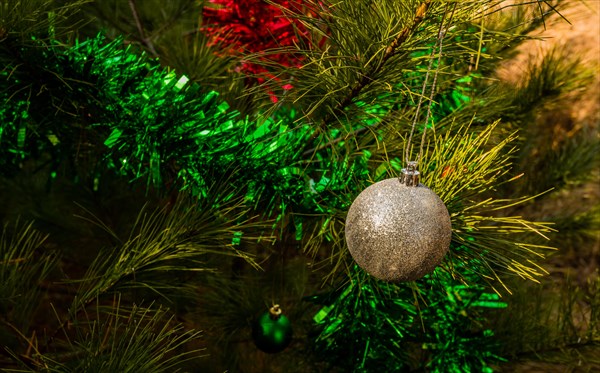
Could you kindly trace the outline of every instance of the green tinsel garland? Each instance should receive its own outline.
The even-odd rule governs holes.
[[[484,327],[483,309],[507,308],[507,303],[501,301],[497,294],[488,292],[483,285],[465,286],[452,279],[448,273],[437,269],[422,281],[414,283],[415,288],[408,284],[392,284],[374,280],[362,274],[358,267],[354,267],[355,281],[343,285],[336,291],[306,299],[324,306],[313,319],[320,328],[320,333],[314,341],[314,352],[333,365],[353,372],[406,371],[420,367],[433,372],[491,372],[490,363],[505,361],[493,352],[499,348],[493,338],[494,332]],[[411,360],[411,355],[420,355],[419,350],[426,352],[427,359],[419,361]],[[461,267],[460,271],[468,275],[474,284],[477,280],[470,270]],[[414,297],[420,297],[428,304],[424,305]]]
[[[229,110],[227,103],[219,101],[217,92],[204,90],[196,84],[188,83],[185,76],[178,77],[147,58],[133,53],[130,47],[123,47],[120,39],[107,43],[101,35],[68,48],[58,45],[12,49],[8,40],[2,43],[3,59],[11,62],[0,72],[0,101],[3,105],[0,109],[0,173],[15,173],[26,159],[49,154],[55,167],[73,154],[80,154],[82,145],[92,153],[96,163],[90,168],[98,170],[110,169],[131,179],[146,179],[148,184],[160,187],[171,185],[177,180],[182,188],[191,189],[195,194],[204,195],[215,174],[235,173],[234,182],[245,190],[249,201],[256,202],[268,195],[266,212],[292,203],[309,212],[324,210],[315,195],[326,189],[334,190],[346,187],[351,176],[366,172],[366,164],[361,162],[334,168],[330,159],[324,159],[310,166],[315,171],[316,180],[306,177],[305,166],[299,164],[301,149],[313,130],[308,126],[293,127],[294,111],[280,111],[275,118],[261,118],[257,121],[240,117],[239,113]],[[349,202],[345,200],[334,204],[342,207]]]

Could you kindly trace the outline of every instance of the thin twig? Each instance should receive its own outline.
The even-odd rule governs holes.
[[[158,57],[158,53],[156,51],[153,44],[149,38],[146,38],[143,27],[141,23],[135,2],[135,0],[129,0],[129,4],[140,35],[140,39],[144,45],[148,48],[154,57]]]

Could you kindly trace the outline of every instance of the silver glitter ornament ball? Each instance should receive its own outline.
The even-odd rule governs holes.
[[[370,186],[360,193],[351,206],[346,219],[345,235],[350,253],[359,266],[373,276],[386,281],[395,282],[416,280],[433,271],[448,251],[452,234],[450,217],[447,209],[441,199],[430,189],[418,182],[418,172],[415,165],[412,161],[401,177],[383,180]]]

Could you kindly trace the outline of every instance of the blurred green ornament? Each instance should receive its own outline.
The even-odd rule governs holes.
[[[416,169],[416,162],[409,162],[408,168],[402,170],[402,177],[383,180],[370,186],[360,193],[351,206],[347,215],[345,235],[350,253],[359,266],[378,279],[393,282],[417,280],[435,269],[449,249],[452,234],[450,217],[447,208],[439,197],[430,189],[419,183],[419,173]]]
[[[253,323],[252,330],[252,337],[257,347],[261,350],[267,353],[278,353],[285,349],[291,343],[293,331],[290,321],[282,312],[280,306],[276,304],[271,307],[268,312],[263,314]]]

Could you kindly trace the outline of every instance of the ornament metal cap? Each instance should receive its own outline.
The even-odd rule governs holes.
[[[407,186],[419,186],[419,177],[420,173],[417,169],[418,162],[414,161],[409,161],[406,168],[401,168],[401,174],[399,177],[399,181]]]
[[[269,315],[272,320],[278,320],[282,313],[282,311],[279,305],[278,304],[274,304],[269,310]]]

